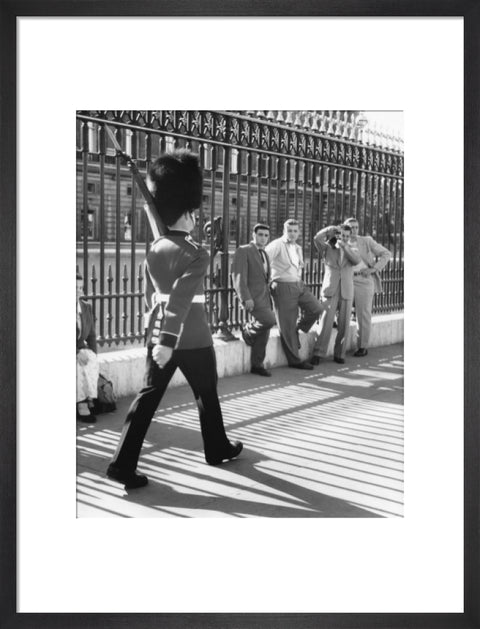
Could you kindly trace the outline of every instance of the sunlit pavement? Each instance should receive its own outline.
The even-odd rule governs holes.
[[[132,398],[120,400],[117,412],[99,416],[98,423],[90,426],[77,422],[77,517],[401,517],[403,513],[403,344],[372,349],[364,359],[347,356],[345,365],[338,365],[328,358],[312,371],[301,371],[285,367],[273,369],[271,379],[248,374],[219,380],[219,391],[228,437],[243,441],[244,450],[238,459],[213,467],[204,462],[197,408],[190,388],[182,387],[168,391],[154,417],[141,455],[138,469],[149,477],[149,486],[126,491],[123,486],[106,478],[105,471],[116,446],[127,409]]]

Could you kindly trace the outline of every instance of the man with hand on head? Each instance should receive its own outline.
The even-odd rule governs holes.
[[[160,216],[167,228],[167,233],[154,241],[146,258],[146,271],[154,291],[156,304],[151,313],[146,337],[147,351],[145,385],[133,402],[128,412],[117,449],[107,471],[107,476],[124,484],[127,489],[145,486],[148,481],[146,476],[137,472],[136,468],[142,445],[153,416],[177,367],[182,371],[194,394],[198,408],[206,462],[213,466],[238,456],[243,447],[240,441],[231,443],[226,436],[217,391],[216,362],[211,333],[207,321],[204,304],[203,281],[210,260],[208,252],[193,240],[189,233],[195,228],[195,210],[200,206],[202,197],[202,173],[196,156],[183,149],[169,154],[161,155],[151,166],[147,183]]]
[[[348,242],[351,232],[350,227],[344,224],[340,227],[329,226],[319,231],[314,238],[314,243],[320,254],[324,257],[325,269],[321,292],[322,300],[326,307],[321,319],[319,333],[315,343],[313,356],[311,360],[312,364],[319,364],[320,360],[326,356],[332,332],[335,315],[339,307],[339,315],[334,350],[334,361],[341,364],[345,363],[345,357],[347,348],[353,297],[353,268],[360,260],[359,255],[351,250]]]
[[[391,257],[390,251],[378,243],[371,236],[358,236],[359,224],[356,218],[349,218],[344,222],[352,228],[349,243],[352,250],[360,256],[361,260],[354,268],[354,299],[357,324],[357,349],[353,356],[362,357],[367,355],[371,330],[372,310],[374,295],[382,292],[380,272],[388,263]]]
[[[263,376],[271,376],[270,372],[263,366],[270,330],[275,324],[275,318],[272,308],[269,289],[270,267],[268,256],[265,251],[265,247],[269,239],[270,230],[268,225],[259,223],[254,226],[252,242],[237,249],[234,255],[231,269],[234,288],[243,307],[250,315],[250,320],[244,326],[242,330],[242,336],[247,345],[251,346],[251,373]]]
[[[302,270],[304,266],[302,248],[296,243],[300,233],[298,220],[289,218],[284,224],[283,236],[271,242],[266,248],[270,261],[272,272],[271,292],[273,297],[277,321],[280,332],[282,346],[286,355],[289,367],[303,369],[314,369],[308,361],[302,361],[299,356],[299,346],[298,331],[308,332],[311,327],[323,310],[322,306],[302,280]],[[300,308],[301,316],[297,322]]]

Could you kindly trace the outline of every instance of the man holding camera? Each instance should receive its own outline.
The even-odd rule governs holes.
[[[316,366],[326,356],[331,335],[336,312],[339,307],[338,329],[334,347],[334,361],[341,364],[345,363],[345,359],[354,291],[353,286],[353,267],[361,261],[360,255],[352,250],[348,242],[351,234],[351,227],[345,224],[339,227],[329,226],[319,231],[314,238],[314,243],[317,249],[324,259],[325,269],[321,292],[322,301],[326,308],[321,318],[319,331],[314,348],[313,356],[310,362]]]

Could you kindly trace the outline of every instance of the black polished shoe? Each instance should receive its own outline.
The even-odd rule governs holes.
[[[261,366],[260,367],[256,367],[252,366],[250,372],[250,373],[258,375],[267,377],[271,377],[272,374],[268,370]]]
[[[368,350],[365,348],[359,348],[353,355],[357,357],[363,357],[367,355],[368,354]]]
[[[289,368],[293,368],[305,370],[313,370],[313,365],[307,361],[303,361],[298,363],[293,364],[289,364]]]
[[[126,489],[140,488],[148,484],[148,479],[146,475],[137,473],[136,471],[129,472],[125,472],[113,465],[109,465],[106,474],[108,478],[123,483]]]
[[[334,361],[339,364],[345,364],[345,359],[342,359],[344,358],[334,356]]]
[[[231,444],[231,449],[229,453],[224,455],[220,458],[206,459],[206,462],[210,465],[217,465],[221,464],[224,460],[228,459],[232,459],[238,456],[243,449],[243,445],[241,441],[236,441]]]
[[[322,357],[315,355],[311,357],[309,361],[310,363],[311,364],[315,366],[319,365],[322,360],[323,357]]]
[[[244,328],[242,328],[241,332],[244,342],[249,346],[253,346],[253,341],[247,334]]]
[[[84,423],[93,424],[97,422],[97,418],[96,416],[91,414],[87,415],[81,415],[77,414],[77,419],[80,421]]]

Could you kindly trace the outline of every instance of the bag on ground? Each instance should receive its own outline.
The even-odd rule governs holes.
[[[112,382],[107,379],[101,374],[100,374],[98,379],[97,398],[94,402],[94,412],[98,414],[110,412],[116,410],[116,397],[114,393]]]

